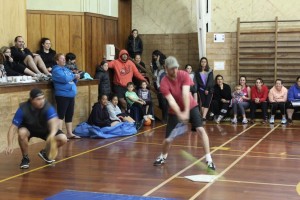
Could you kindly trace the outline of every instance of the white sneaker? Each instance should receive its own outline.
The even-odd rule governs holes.
[[[147,115],[149,119],[153,120],[154,122],[155,118],[151,115]]]
[[[143,117],[145,121],[146,120],[149,118],[148,115],[144,115]]]
[[[237,122],[237,118],[234,118],[231,120],[232,124],[236,124]]]
[[[242,120],[242,124],[247,124],[248,122],[247,118],[245,118]]]
[[[274,117],[272,115],[269,120],[270,125],[271,124],[274,124]]]
[[[286,124],[287,122],[286,118],[282,118],[281,123],[282,124]]]

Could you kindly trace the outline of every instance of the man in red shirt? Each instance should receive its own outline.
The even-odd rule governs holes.
[[[194,84],[190,78],[188,73],[184,71],[178,69],[179,65],[175,57],[169,56],[165,61],[166,72],[167,74],[162,80],[160,86],[160,90],[167,100],[169,104],[169,110],[168,121],[166,129],[166,134],[165,138],[163,142],[163,147],[161,155],[158,157],[154,163],[154,166],[156,166],[164,164],[168,154],[172,141],[167,139],[170,135],[172,131],[180,121],[186,123],[190,121],[192,125],[192,129],[197,131],[202,138],[205,154],[206,161],[208,169],[215,170],[215,166],[212,160],[210,153],[209,143],[209,139],[205,130],[202,126],[202,121],[200,113],[197,102],[193,98],[190,92],[190,86]]]
[[[114,75],[113,80],[114,88],[113,88],[115,93],[118,97],[122,108],[124,110],[126,110],[127,104],[125,99],[125,94],[127,90],[127,83],[132,81],[133,76],[142,81],[146,81],[146,80],[138,70],[135,65],[132,61],[128,59],[129,55],[127,51],[125,50],[121,50],[119,54],[119,58],[108,63],[108,67],[114,69]]]

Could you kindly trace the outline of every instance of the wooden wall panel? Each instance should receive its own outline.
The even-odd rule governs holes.
[[[105,41],[109,44],[118,44],[119,49],[120,48],[118,43],[118,39],[117,34],[114,34],[118,32],[117,29],[118,28],[117,25],[117,21],[106,19],[105,20],[105,37],[106,35]]]
[[[25,46],[26,46],[33,52],[35,52],[38,48],[39,50],[39,40],[35,39],[37,38],[41,38],[42,37],[41,30],[41,14],[28,14],[27,17],[27,29],[29,30],[33,30],[35,31],[31,31],[29,35],[28,33],[27,42],[25,39]]]
[[[66,15],[56,15],[56,49],[57,53],[68,53],[70,50],[70,45],[69,41],[70,33],[70,16]]]
[[[132,0],[119,0],[119,6],[118,17],[119,15],[118,22],[118,40],[119,48],[125,48],[128,38],[129,34],[130,35],[132,27]]]
[[[90,73],[92,69],[91,70],[92,62],[92,44],[93,42],[91,37],[92,33],[92,17],[90,16],[84,16],[84,22],[85,40],[85,56],[86,70],[89,74]]]
[[[46,37],[50,39],[51,43],[51,47],[52,49],[56,49],[56,16],[53,14],[42,14],[41,17],[41,31],[42,37]]]
[[[26,0],[1,0],[0,3],[0,48],[3,46],[9,46],[14,45],[14,38],[19,35],[23,36],[25,41],[27,41],[26,14]]]
[[[78,67],[87,72],[92,76],[94,76],[96,67],[102,60],[105,53],[105,44],[113,44],[119,48],[124,48],[131,29],[131,0],[119,0],[121,5],[121,10],[119,10],[119,18],[103,16],[105,15],[87,13],[51,11],[38,11],[28,10],[27,13],[28,18],[27,23],[29,28],[27,34],[30,35],[29,41],[31,50],[35,52],[39,48],[39,44],[41,37],[49,37],[52,43],[52,47],[59,53],[67,53],[71,51],[76,54]],[[120,32],[120,27],[122,27]]]
[[[69,51],[75,54],[77,58],[76,57],[76,62],[80,70],[84,68],[82,60],[84,52],[82,44],[83,36],[83,32],[82,23],[83,17],[81,16],[76,16],[72,15],[71,17],[70,15],[70,23],[69,42],[70,46]]]

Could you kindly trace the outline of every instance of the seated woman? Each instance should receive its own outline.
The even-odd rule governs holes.
[[[300,76],[298,76],[296,80],[296,83],[290,87],[288,91],[288,95],[287,99],[288,99],[287,111],[288,123],[291,124],[292,124],[292,117],[294,112],[296,112],[300,111],[300,104],[299,106],[300,100]],[[297,104],[299,105],[296,105]]]
[[[215,79],[216,83],[214,87],[214,94],[211,107],[212,111],[212,114],[210,114],[215,116],[215,122],[218,123],[222,120],[227,113],[228,111],[231,99],[231,89],[229,85],[224,83],[223,76],[221,75],[217,75]]]
[[[56,51],[51,48],[51,42],[49,38],[42,38],[40,42],[40,51],[39,49],[36,53],[40,55],[46,66],[48,71],[51,72],[54,65],[56,65],[56,62],[54,58],[56,54]]]
[[[265,86],[263,81],[261,78],[257,78],[256,80],[255,87],[254,85],[251,89],[251,93],[250,112],[250,119],[251,117],[250,123],[254,123],[256,109],[259,107],[261,108],[263,116],[263,120],[262,122],[263,124],[267,123],[267,109],[268,103],[267,105],[268,90],[267,86]]]
[[[108,99],[106,95],[102,95],[98,100],[98,102],[94,104],[90,115],[88,119],[87,123],[91,125],[99,126],[100,128],[109,126],[113,126],[119,123],[121,121],[117,120],[111,120],[109,114],[107,107],[108,101]]]
[[[287,120],[286,119],[285,111],[286,109],[285,107],[287,99],[287,89],[282,85],[282,81],[281,79],[277,79],[275,82],[275,85],[271,88],[269,92],[268,97],[271,107],[271,118],[270,116],[269,122],[270,124],[274,124],[274,120],[276,111],[279,108],[282,116],[281,124],[286,124]]]
[[[3,64],[7,73],[7,76],[14,76],[25,75],[23,74],[29,75],[33,77],[37,76],[38,75],[25,66],[19,63],[15,62],[13,58],[11,56],[11,50],[9,47],[3,46],[0,50],[1,56],[3,56],[3,60],[4,60]]]

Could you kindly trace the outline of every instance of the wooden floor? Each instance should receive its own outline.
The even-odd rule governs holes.
[[[43,199],[67,189],[98,192],[185,199],[230,200],[234,199],[253,200],[261,199],[266,200],[300,199],[296,187],[300,180],[300,125],[283,126],[279,124],[271,125],[262,125],[258,123],[251,125],[232,125],[226,122],[219,125],[208,122],[205,126],[210,138],[212,154],[220,178],[212,183],[205,183],[193,182],[183,177],[188,175],[207,174],[198,163],[204,162],[202,144],[199,136],[191,132],[176,139],[165,165],[160,167],[155,167],[151,164],[161,151],[161,142],[164,136],[165,125],[157,123],[153,129],[146,127],[135,136],[111,139],[87,139],[71,140],[61,149],[56,165],[46,165],[37,155],[38,151],[43,147],[43,143],[33,144],[30,148],[30,157],[31,161],[30,168],[26,170],[18,169],[21,158],[19,149],[15,150],[12,156],[0,155],[1,162],[0,169],[0,199]],[[183,154],[184,151],[198,159],[195,163],[190,157]]]

